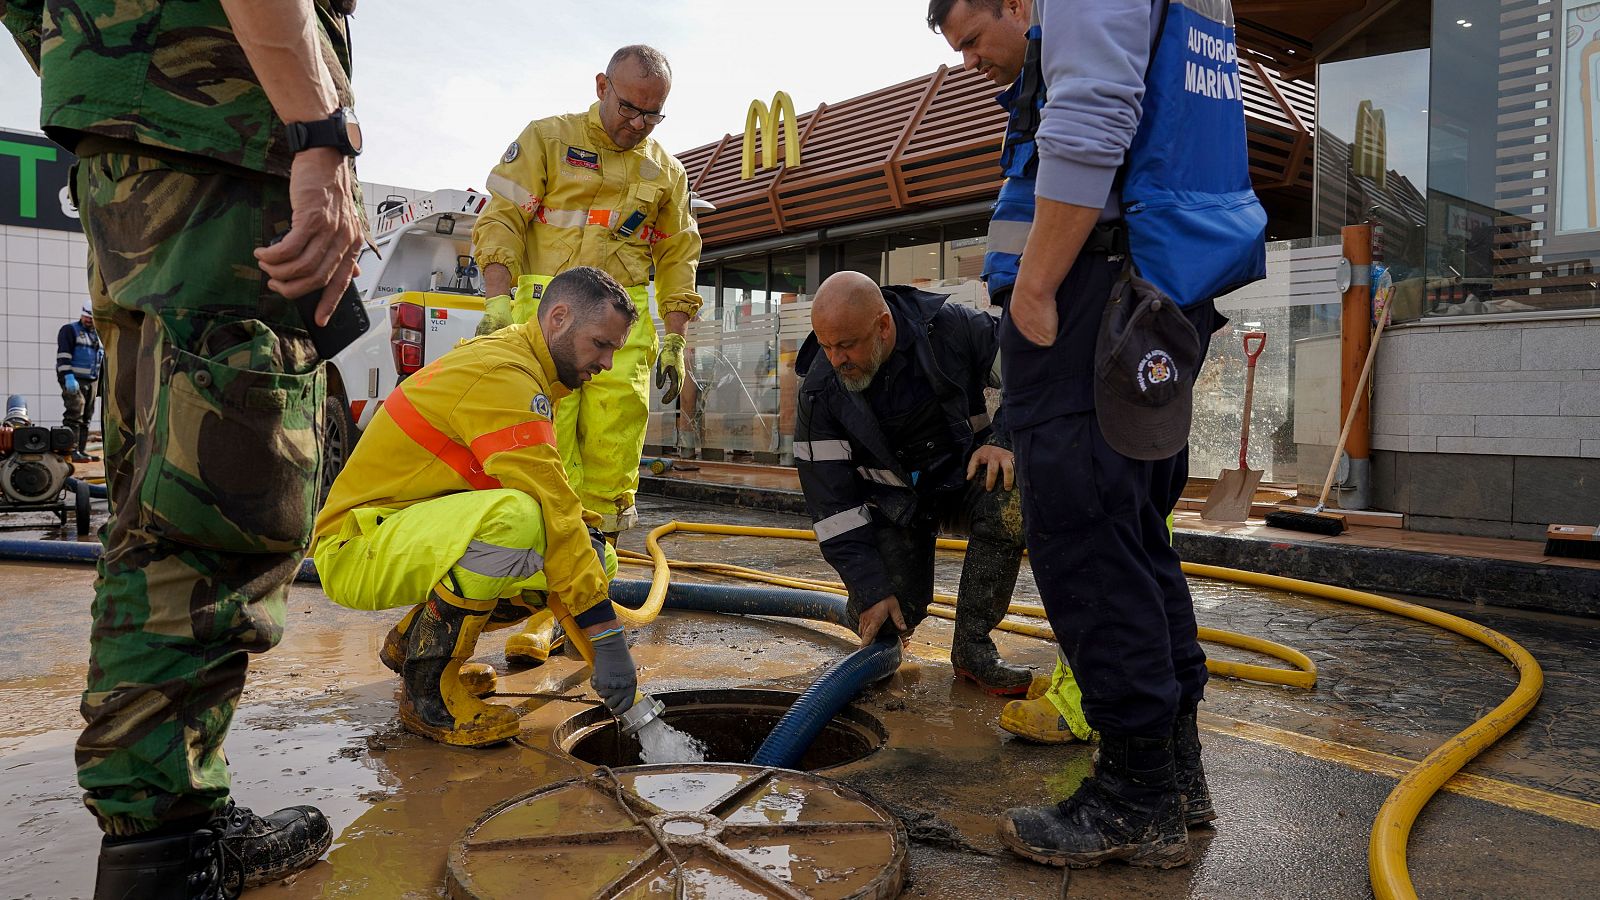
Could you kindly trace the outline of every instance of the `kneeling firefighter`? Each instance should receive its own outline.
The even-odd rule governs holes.
[[[890,619],[904,636],[924,617],[933,598],[934,555],[939,528],[966,532],[970,538],[959,586],[951,661],[957,673],[991,694],[1007,696],[1027,693],[1033,673],[1001,659],[990,634],[1007,612],[1024,552],[1020,497],[1014,486],[1009,434],[1001,415],[990,424],[983,391],[1000,383],[996,318],[933,294],[902,286],[880,288],[864,274],[846,271],[831,276],[817,289],[812,312],[813,333],[798,354],[796,368],[802,379],[794,447],[797,469],[822,553],[849,589],[849,621],[867,644]]]
[[[466,342],[410,377],[392,392],[336,481],[316,522],[314,557],[327,595],[339,604],[358,609],[412,608],[389,634],[379,655],[405,679],[400,718],[406,730],[448,744],[475,747],[508,740],[520,730],[515,710],[479,699],[492,688],[492,669],[466,666],[481,631],[514,625],[548,604],[574,639],[592,645],[593,686],[614,714],[633,705],[637,678],[622,628],[607,597],[616,557],[569,483],[555,442],[555,405],[612,364],[613,355],[627,340],[638,313],[626,291],[597,268],[571,269],[551,281],[536,320]]]

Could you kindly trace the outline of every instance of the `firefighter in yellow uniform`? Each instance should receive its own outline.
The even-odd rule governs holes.
[[[451,745],[478,746],[507,740],[519,732],[518,715],[509,707],[486,703],[478,697],[491,683],[465,684],[462,671],[482,630],[515,624],[547,604],[593,648],[594,688],[616,713],[633,704],[636,678],[625,640],[608,598],[608,582],[616,567],[615,553],[595,528],[599,517],[585,510],[568,482],[556,444],[554,412],[588,390],[576,390],[613,363],[637,318],[637,309],[617,282],[597,269],[580,266],[551,281],[537,320],[466,342],[408,378],[391,393],[335,482],[315,525],[314,558],[327,596],[357,610],[414,607],[388,635],[379,656],[404,677],[401,723],[410,731]]]
[[[626,346],[617,354],[614,367],[560,408],[556,418],[557,441],[572,485],[585,507],[601,516],[601,528],[611,539],[637,522],[634,500],[648,419],[651,367],[664,404],[673,403],[684,380],[684,330],[702,304],[694,283],[702,243],[691,212],[688,178],[681,164],[648,135],[659,121],[670,87],[670,68],[658,50],[638,45],[620,48],[596,80],[598,102],[585,112],[540,119],[529,123],[488,176],[491,201],[473,229],[474,254],[484,274],[487,303],[479,334],[529,319],[549,278],[575,265],[600,267],[624,285],[642,313]],[[560,639],[548,616],[537,616],[506,644],[507,659],[522,663],[541,663]],[[648,307],[653,272],[657,310],[666,330],[658,351],[656,329]]]

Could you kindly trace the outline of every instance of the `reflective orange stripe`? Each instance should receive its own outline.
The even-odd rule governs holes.
[[[555,446],[556,439],[553,423],[547,420],[540,420],[521,423],[476,438],[471,445],[471,453],[476,459],[485,461],[494,454],[541,444]]]
[[[422,448],[435,456],[456,472],[475,489],[495,489],[503,486],[499,480],[487,474],[471,450],[458,444],[426,420],[408,399],[402,386],[392,391],[384,408],[403,432]]]

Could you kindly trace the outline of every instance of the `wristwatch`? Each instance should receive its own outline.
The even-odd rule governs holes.
[[[360,127],[353,108],[341,107],[333,112],[328,118],[319,121],[286,123],[289,150],[293,154],[316,147],[332,147],[349,157],[359,156],[362,149],[362,136]]]

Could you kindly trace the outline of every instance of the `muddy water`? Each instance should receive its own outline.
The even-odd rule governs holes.
[[[337,836],[328,858],[290,884],[262,888],[253,897],[440,897],[448,846],[488,807],[518,794],[589,769],[546,751],[550,729],[584,707],[553,702],[526,717],[523,744],[477,751],[447,748],[403,733],[394,722],[396,678],[375,661],[381,637],[397,614],[358,613],[333,606],[311,588],[294,589],[284,644],[256,661],[228,746],[239,802],[265,810],[289,803],[317,803],[329,816]],[[951,678],[947,660],[949,624],[936,619],[918,629],[907,666],[860,701],[890,732],[885,750],[829,774],[880,799],[902,818],[913,836],[909,897],[1058,897],[1061,874],[1010,858],[994,836],[994,817],[1009,805],[1044,802],[1070,794],[1090,766],[1083,746],[1038,747],[1010,738],[994,724],[1001,702]],[[1497,702],[1512,684],[1508,666],[1492,653],[1435,630],[1335,604],[1196,581],[1202,623],[1273,638],[1306,650],[1322,667],[1319,690],[1305,693],[1214,679],[1206,707],[1211,712],[1414,758]],[[88,627],[90,568],[0,565],[0,773],[0,897],[87,897],[98,834],[79,801],[70,763]],[[1072,896],[1364,896],[1366,828],[1392,782],[1268,747],[1207,735],[1206,754],[1222,822],[1196,838],[1197,863],[1190,869],[1155,874],[1116,867],[1075,876]],[[1523,641],[1547,665],[1547,693],[1529,721],[1471,771],[1600,802],[1600,716],[1592,697],[1600,678],[1600,625],[1573,620],[1465,610]],[[1493,866],[1504,895],[1580,896],[1600,878],[1600,860],[1556,848],[1593,845],[1595,832],[1451,795],[1430,808],[1412,842],[1413,875],[1434,894],[1487,894],[1475,874]],[[645,690],[733,686],[804,687],[821,667],[854,647],[848,634],[831,626],[669,614],[635,636]],[[739,562],[793,574],[827,575],[813,544],[709,538],[669,546],[674,555]],[[542,669],[507,675],[494,634],[479,657],[499,667],[506,692],[581,689],[577,664],[559,657]],[[1002,634],[1005,655],[1047,673],[1054,652],[1042,642]],[[651,516],[794,524],[782,517],[689,508],[648,510]],[[960,564],[954,557],[940,560],[940,587],[954,588]],[[765,809],[779,819],[791,813],[775,795]],[[1018,597],[1037,597],[1025,570]]]

